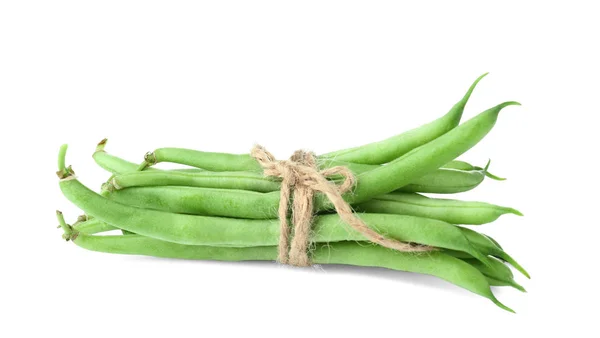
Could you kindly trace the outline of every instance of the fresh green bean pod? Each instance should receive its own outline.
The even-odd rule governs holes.
[[[339,264],[359,266],[380,267],[396,270],[433,275],[489,299],[502,309],[514,312],[495,298],[485,277],[476,268],[465,262],[440,252],[433,252],[422,255],[397,252],[379,246],[352,242],[318,244],[311,254],[311,259],[316,264]],[[184,259],[232,261],[260,260],[273,261],[277,259],[277,247],[271,246],[232,248],[192,245],[185,245],[168,242],[138,235],[104,236],[96,236],[80,233],[69,232],[67,236],[77,245],[88,250],[108,253],[152,256],[156,257]]]
[[[413,193],[402,193],[397,192],[375,197],[369,201],[356,205],[355,209],[361,212],[395,214],[410,215],[441,220],[453,224],[460,224],[479,225],[492,222],[502,215],[508,214],[523,215],[517,210],[512,208],[504,207],[482,202],[461,201],[459,200],[431,198]]]
[[[467,171],[452,169],[445,169],[441,168],[436,170],[417,179],[411,183],[397,190],[403,192],[416,192],[429,193],[450,194],[468,191],[473,189],[483,182],[485,175],[485,171]]]
[[[262,169],[255,159],[248,154],[234,154],[202,151],[182,148],[160,148],[146,154],[144,160],[146,165],[142,164],[142,168],[163,162],[176,163],[215,172],[224,172],[247,171],[255,173],[262,173]],[[320,168],[328,168],[336,166],[344,166],[355,172],[365,172],[378,166],[375,166],[341,161],[334,159],[318,159],[317,163]]]
[[[440,118],[429,123],[382,141],[355,148],[337,151],[322,155],[321,158],[333,158],[344,161],[351,162],[369,164],[382,164],[392,161],[414,149],[423,145],[441,136],[456,127],[460,122],[465,106],[477,84],[487,73],[476,79],[462,99],[451,108],[449,112]]]
[[[215,216],[255,219],[270,219],[277,218],[277,209],[279,202],[279,192],[263,193],[239,190],[165,186],[159,187],[135,187],[114,191],[105,197],[117,202],[141,208],[168,211],[176,213]],[[502,215],[510,213],[520,215],[519,211],[514,209],[481,202],[473,202],[445,199],[435,199],[412,193],[392,193],[376,197],[372,200],[355,205],[355,210],[360,212],[409,215],[440,220],[454,224],[461,224],[478,225],[492,222]]]
[[[182,186],[158,186],[156,187],[135,187],[113,191],[105,196],[117,202],[141,208],[167,211],[175,213],[198,215],[230,217],[252,219],[275,219],[279,216],[277,212],[280,199],[279,192],[264,193],[242,190],[201,188]]]
[[[500,111],[504,108],[511,105],[518,105],[518,102],[506,102],[485,111],[441,136],[417,148],[389,163],[376,169],[358,175],[358,183],[353,193],[348,193],[345,197],[346,201],[352,204],[362,202],[398,189],[411,183],[418,178],[435,170],[456,158],[479,142],[494,126]],[[316,205],[320,208],[331,208],[331,203],[319,195]]]
[[[98,143],[95,151],[92,156],[95,162],[102,168],[114,174],[119,174],[129,172],[137,171],[140,166],[131,162],[129,162],[111,154],[107,153],[104,149],[108,139],[104,139]],[[148,168],[148,170],[155,171],[156,169],[152,168]]]
[[[109,190],[118,190],[132,187],[151,186],[185,186],[211,188],[247,190],[261,192],[270,192],[280,190],[280,183],[270,178],[258,173],[246,172],[214,172],[208,171],[191,173],[167,171],[141,171],[139,172],[131,172],[117,175],[110,179],[108,183]]]
[[[389,162],[413,149],[426,143],[442,135],[459,124],[464,108],[476,85],[487,73],[475,80],[463,98],[444,116],[430,123],[385,140],[350,149],[330,153],[320,156],[321,159],[338,160],[349,162],[368,164],[381,164]],[[212,171],[246,171],[261,172],[262,170],[253,158],[247,154],[234,154],[211,152],[206,152],[181,148],[160,148],[146,155],[145,160],[148,165],[164,162],[178,163]]]
[[[93,157],[97,164],[104,169],[114,174],[121,174],[135,172],[140,168],[140,165],[125,160],[105,152],[104,148],[108,140],[104,139],[99,144]],[[348,166],[355,174],[360,174],[379,167],[378,165],[368,165],[351,163],[339,161],[333,161],[324,159],[326,160],[320,160],[320,167],[326,168],[338,165]],[[450,161],[440,169],[453,169],[465,171],[482,170],[480,168],[463,161]],[[196,168],[187,168],[183,169],[173,169],[168,171],[190,173],[204,172],[204,169]],[[145,171],[156,171],[160,169],[150,167],[145,169]],[[222,170],[225,171],[235,171],[233,170]]]
[[[152,165],[163,162],[177,163],[216,172],[223,171],[241,171],[262,172],[260,165],[248,154],[234,154],[211,152],[207,152],[189,149],[179,148],[159,148],[153,152],[147,153],[144,160],[150,165]]]
[[[489,265],[486,265],[475,259],[470,254],[460,251],[444,249],[442,252],[453,257],[458,258],[468,263],[479,270],[488,280],[491,286],[511,286],[517,288],[518,290],[525,291],[523,287],[514,281],[512,272],[503,264],[497,260],[493,259],[488,260]],[[97,219],[92,219],[73,226],[73,229],[79,233],[87,235],[92,235],[98,233],[119,229],[117,228],[102,222]],[[369,242],[357,242],[357,244],[362,246],[369,245]]]
[[[209,171],[191,172],[154,170],[156,171],[136,171],[115,175],[111,178],[105,188],[109,190],[119,190],[134,187],[163,186],[180,186],[206,188],[235,189],[259,192],[266,192],[279,191],[281,183],[258,173],[240,171],[236,172],[213,172]],[[438,169],[433,172],[418,178],[412,183],[398,189],[399,192],[418,192],[447,194],[468,191],[478,186],[484,180],[485,176],[481,171],[463,171],[451,169]]]
[[[147,176],[147,174],[137,175],[137,170],[140,166],[103,152],[103,147],[94,154],[94,158],[101,167],[117,175],[115,183],[120,187],[173,185],[182,186],[217,187],[231,189],[242,184],[246,190],[257,191],[265,191],[268,187],[274,191],[279,190],[279,186],[269,184],[265,185],[263,180],[268,180],[258,173],[245,173],[252,181],[239,182],[231,177],[236,175],[230,172],[223,173],[217,172],[208,172],[198,168],[169,170],[168,173],[173,173],[177,176],[161,175],[157,174],[159,170],[152,168],[147,168],[154,173]],[[403,192],[448,193],[457,193],[472,189],[482,182],[484,177],[480,171],[488,172],[484,169],[475,170],[473,166],[467,163],[471,167],[463,166],[469,170],[438,169],[417,179],[410,184],[397,190]],[[356,164],[330,161],[322,163],[324,167],[330,167],[336,165],[343,165],[349,168],[356,174],[361,174],[380,166]],[[258,179],[257,187],[253,186],[254,179]],[[195,180],[193,174],[197,174],[201,177]],[[185,176],[176,174],[191,174],[193,176]],[[126,175],[119,178],[119,174]]]

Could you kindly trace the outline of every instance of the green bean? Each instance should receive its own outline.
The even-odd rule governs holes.
[[[376,196],[385,194],[411,183],[417,178],[434,171],[443,165],[453,160],[479,142],[493,127],[501,110],[505,107],[519,104],[516,102],[506,102],[487,110],[432,141],[411,151],[386,165],[359,175],[357,185],[353,193],[346,194],[346,200],[351,203],[363,202]],[[318,195],[316,205],[320,208],[330,208],[332,204]]]
[[[209,171],[195,172],[170,171],[137,171],[114,175],[109,181],[105,188],[111,191],[134,187],[161,186],[182,186],[206,188],[237,189],[261,192],[271,192],[280,190],[280,183],[270,178],[258,173],[242,171],[232,172],[213,172]],[[486,176],[478,171],[462,171],[451,169],[438,169],[433,172],[418,178],[412,183],[398,189],[402,192],[449,193],[456,193],[471,190],[480,184]]]
[[[104,148],[106,144],[107,140],[105,139],[100,142],[93,157],[97,164],[104,169],[114,174],[121,174],[134,172],[138,170],[139,165],[125,160],[105,152]],[[376,165],[363,165],[338,161],[333,161],[321,160],[321,167],[329,167],[337,165],[348,165],[355,174],[359,174],[380,167]],[[463,161],[451,161],[442,167],[441,169],[454,169],[467,172],[482,169]],[[199,168],[188,168],[184,169],[173,169],[169,171],[177,172],[190,173],[204,172],[204,170]],[[148,168],[144,171],[156,171],[161,169],[152,168]],[[420,180],[427,181],[426,174],[424,178],[420,178]],[[414,182],[416,183],[426,185],[423,183]],[[441,171],[444,173],[447,171]]]
[[[141,208],[167,211],[175,213],[214,216],[254,219],[274,219],[278,217],[277,211],[280,199],[279,192],[262,193],[251,191],[228,189],[201,188],[181,186],[158,186],[156,187],[135,187],[113,191],[105,197],[117,202]]]
[[[116,182],[119,187],[174,185],[185,186],[216,187],[232,189],[241,183],[230,176],[237,176],[232,173],[221,174],[217,172],[213,173],[197,169],[174,169],[167,172],[177,174],[199,174],[201,178],[195,181],[193,177],[178,175],[173,177],[157,174],[158,170],[150,168],[154,174],[146,175],[147,174],[137,175],[136,169],[140,166],[105,153],[102,148],[94,154],[94,158],[101,167],[115,174],[129,174],[124,177],[118,177]],[[467,162],[468,170],[438,169],[417,179],[407,186],[402,187],[397,191],[412,192],[441,193],[454,193],[466,191],[474,188],[483,181],[482,168],[479,172]],[[248,173],[248,177],[259,179],[256,188],[251,183],[245,180],[244,189],[265,192],[268,186],[274,191],[279,190],[279,186],[270,184],[265,187],[264,182],[265,178],[257,173]],[[361,174],[380,166],[335,162],[324,162],[324,166],[330,167],[336,165],[343,165],[348,167],[356,174]],[[220,183],[215,184],[213,179]]]
[[[262,169],[255,159],[248,154],[236,154],[209,152],[195,150],[182,148],[160,148],[152,152],[147,153],[144,158],[144,162],[139,168],[143,168],[163,162],[167,162],[180,164],[215,172],[226,172],[247,171],[255,173],[262,173]],[[375,166],[341,161],[334,159],[319,159],[318,164],[319,168],[329,168],[335,166],[344,166],[355,172],[365,172],[378,166]]]
[[[523,215],[517,210],[512,208],[504,207],[482,202],[475,202],[446,199],[429,198],[415,193],[400,193],[396,192],[375,197],[375,199],[362,203],[355,206],[356,210],[365,212],[376,213],[384,213],[410,215],[428,218],[438,219],[453,224],[462,224],[479,225],[492,222],[502,215],[507,214]]]
[[[511,271],[505,264],[500,261],[496,259],[492,258],[489,265],[485,265],[478,261],[473,259],[462,259],[476,268],[485,276],[493,279],[499,281],[506,283],[506,285],[514,287],[514,288],[523,292],[527,292],[526,291],[523,286],[514,281],[514,277]]]
[[[450,194],[468,191],[473,189],[483,182],[485,175],[485,171],[465,171],[453,169],[445,169],[438,169],[417,179],[410,184],[400,188],[396,191],[409,192],[435,193],[446,194]]]
[[[233,154],[210,152],[206,152],[195,150],[179,148],[160,148],[146,155],[144,160],[151,166],[157,163],[166,162],[176,163],[190,166],[200,168],[211,171],[242,171],[263,172],[260,166],[249,154]]]
[[[368,164],[381,164],[389,162],[407,153],[412,150],[429,142],[437,138],[456,127],[460,121],[466,104],[477,84],[487,73],[476,79],[462,99],[452,107],[448,113],[442,117],[429,123],[382,141],[355,148],[338,151],[326,154],[321,156],[323,158],[333,158],[344,161]]]
[[[443,253],[462,260],[468,263],[472,266],[476,268],[487,278],[490,285],[497,286],[511,286],[524,292],[525,290],[523,287],[514,281],[512,273],[506,266],[497,260],[491,259],[487,261],[490,265],[486,265],[473,258],[470,254],[459,251],[444,249]],[[73,237],[73,230],[79,233],[87,235],[91,235],[103,232],[119,229],[102,222],[97,219],[92,219],[81,223],[76,226],[74,225],[72,230],[68,231]],[[370,245],[368,242],[357,242],[357,245],[364,246]],[[63,223],[63,229],[67,225]],[[246,259],[252,259],[252,257],[246,257]],[[222,248],[216,247],[218,251]],[[148,254],[154,256],[158,254]],[[247,250],[252,248],[243,248]],[[93,238],[97,236],[89,236]],[[157,241],[155,240],[149,242]]]
[[[256,220],[177,214],[167,212],[138,208],[118,203],[102,197],[86,187],[77,180],[68,169],[63,167],[59,169],[60,187],[65,197],[88,214],[110,225],[145,236],[181,244],[200,245],[254,246],[277,245],[279,236],[279,225],[277,220]],[[411,216],[372,214],[364,214],[360,217],[370,226],[384,235],[403,241],[467,252],[486,263],[487,257],[474,250],[459,228],[445,222]],[[345,225],[340,219],[338,214],[315,217],[312,242],[331,242],[347,240],[366,240],[361,234]]]
[[[508,254],[485,235],[479,233],[471,229],[463,227],[458,227],[463,233],[472,245],[485,255],[493,256],[504,261],[508,263],[528,278],[531,278],[528,272]]]
[[[176,213],[256,219],[270,219],[277,218],[277,209],[279,202],[279,192],[263,193],[239,190],[167,186],[157,187],[135,187],[114,191],[105,197],[117,202],[141,208],[168,211]],[[409,215],[441,220],[453,224],[473,224],[477,225],[492,222],[501,215],[511,213],[517,215],[522,215],[517,209],[503,207],[481,202],[472,202],[444,199],[435,199],[412,193],[392,193],[376,197],[372,200],[355,205],[355,209],[361,212]]]
[[[421,255],[398,252],[375,245],[362,244],[350,242],[318,244],[311,254],[312,261],[317,264],[339,264],[359,266],[379,267],[396,270],[432,275],[442,279],[489,299],[498,306],[510,312],[514,312],[495,298],[485,277],[476,268],[465,262],[440,252],[432,252]],[[74,243],[83,248],[94,251],[119,254],[143,255],[168,258],[187,259],[233,261],[259,260],[274,261],[277,256],[277,246],[265,246],[238,248],[230,248],[194,245],[184,245],[159,240],[138,235],[116,236],[94,236],[79,232],[76,236],[71,236]]]
[[[114,176],[109,182],[109,190],[113,189],[117,190],[131,187],[148,186],[186,186],[212,188],[247,190],[261,192],[270,192],[279,190],[280,183],[270,178],[258,173],[246,172],[212,172],[208,171],[202,172],[192,173],[165,171],[142,171],[126,173]]]
[[[476,79],[462,99],[444,116],[432,122],[385,140],[350,149],[330,153],[320,156],[321,159],[338,160],[349,162],[368,164],[383,164],[403,155],[409,151],[430,141],[444,134],[458,125],[466,104],[478,82],[484,77],[487,73]],[[146,155],[145,162],[150,165],[162,162],[178,163],[212,171],[247,171],[262,172],[261,168],[252,157],[247,154],[232,154],[200,151],[181,148],[160,148]]]

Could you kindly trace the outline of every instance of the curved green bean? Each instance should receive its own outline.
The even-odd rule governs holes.
[[[346,194],[345,199],[350,203],[356,203],[368,200],[376,196],[386,194],[406,185],[418,178],[435,170],[456,158],[479,142],[493,127],[501,110],[507,106],[520,104],[516,102],[506,102],[485,111],[441,136],[413,150],[388,164],[364,173],[358,176],[358,183],[353,193]],[[331,208],[331,204],[321,196],[318,196],[316,205],[320,208]]]
[[[440,252],[431,252],[424,255],[417,255],[398,252],[375,245],[349,242],[319,244],[311,253],[312,261],[317,264],[342,264],[346,265],[380,267],[396,270],[433,275],[489,299],[498,306],[510,312],[515,312],[495,298],[484,275],[468,263]],[[109,253],[154,256],[158,257],[184,259],[234,261],[259,260],[274,261],[277,257],[277,246],[268,246],[233,248],[178,244],[159,240],[138,235],[104,236],[94,236],[83,233],[79,233],[73,240],[76,245],[89,250]]]
[[[132,172],[138,170],[140,166],[131,162],[129,162],[111,154],[107,153],[104,149],[108,139],[104,139],[98,143],[95,151],[92,156],[95,162],[102,168],[114,174],[119,174],[128,172]],[[148,168],[148,170],[155,171],[156,169],[152,168]]]
[[[160,148],[152,152],[147,153],[144,158],[144,162],[139,168],[143,168],[163,162],[167,162],[180,164],[215,172],[232,172],[247,171],[255,173],[262,173],[263,170],[253,157],[248,154],[234,154],[202,151],[182,148]],[[370,170],[378,166],[346,162],[333,159],[319,159],[317,161],[319,168],[328,168],[336,166],[344,166],[356,173]]]
[[[134,172],[138,170],[140,165],[130,162],[108,153],[104,150],[107,140],[103,139],[99,144],[93,156],[96,163],[102,168],[114,174],[121,174]],[[337,161],[320,160],[321,167],[331,167],[337,165],[348,165],[351,170],[356,174],[360,174],[378,167],[378,165],[369,165],[359,164]],[[465,171],[482,170],[482,169],[463,161],[451,161],[439,169],[453,169]],[[196,168],[187,168],[183,169],[172,169],[168,172],[176,172],[191,173],[204,172],[204,169]],[[147,171],[157,171],[161,169],[149,167],[144,170]]]
[[[322,155],[321,158],[333,158],[344,161],[368,164],[381,164],[389,162],[407,153],[412,150],[429,142],[441,136],[456,127],[460,121],[466,104],[477,84],[487,73],[476,79],[462,99],[451,108],[449,112],[440,118],[429,123],[382,141],[355,148],[338,151]]]
[[[468,191],[473,189],[483,182],[485,175],[485,170],[480,170],[466,171],[454,169],[446,169],[440,168],[415,180],[412,183],[400,188],[396,191],[407,192],[436,193],[443,194],[450,194]]]
[[[101,167],[117,175],[115,182],[117,186],[122,188],[138,186],[157,186],[166,185],[189,186],[231,189],[240,188],[240,184],[246,190],[266,192],[279,190],[279,186],[268,183],[265,187],[264,180],[271,181],[260,174],[251,172],[243,174],[245,178],[251,178],[250,182],[246,180],[240,182],[235,179],[237,175],[232,172],[210,172],[198,169],[179,169],[164,171],[153,168],[148,168],[153,174],[137,172],[138,165],[121,159],[104,152],[102,146],[102,150],[95,153],[94,158]],[[479,185],[483,180],[484,176],[481,172],[488,173],[484,168],[479,170],[465,162],[456,165],[469,170],[464,170],[449,168],[442,168],[416,179],[412,183],[398,189],[397,191],[433,193],[455,193],[467,191]],[[343,165],[349,168],[356,174],[361,174],[380,166],[355,164],[339,162],[323,162],[325,167],[330,167],[336,165]],[[157,174],[159,172],[167,172],[176,176]],[[199,174],[199,178],[195,179],[193,174]],[[183,176],[188,173],[193,176]],[[255,187],[252,182],[257,183]],[[468,167],[462,164],[466,163]]]
[[[163,186],[181,186],[205,188],[236,189],[260,192],[271,192],[280,190],[280,183],[259,173],[243,171],[229,172],[216,172],[208,171],[190,172],[170,170],[168,171],[157,170],[153,171],[135,171],[111,176],[105,188],[111,191],[134,187]],[[436,169],[435,171],[418,178],[412,183],[395,190],[401,192],[417,192],[446,194],[463,192],[475,188],[484,180],[485,176],[482,171],[464,171],[452,169]]]
[[[396,192],[375,197],[377,198],[364,202],[355,206],[356,210],[365,212],[398,214],[411,215],[442,220],[449,223],[456,224],[480,225],[492,222],[502,215],[508,214],[523,215],[517,210],[512,208],[504,207],[482,202],[461,201],[459,200],[431,198],[413,193],[400,193]]]

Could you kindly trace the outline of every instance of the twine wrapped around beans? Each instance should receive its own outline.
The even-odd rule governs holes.
[[[343,199],[342,194],[349,191],[356,183],[356,178],[350,170],[342,166],[336,166],[320,171],[318,170],[314,153],[301,150],[296,150],[289,160],[278,160],[262,146],[256,144],[251,151],[251,156],[256,159],[263,169],[266,176],[281,178],[280,202],[278,212],[280,223],[280,235],[278,247],[278,259],[280,263],[296,266],[307,266],[311,265],[308,255],[311,222],[313,215],[313,201],[315,192],[322,192],[329,200],[342,220],[364,236],[369,241],[394,250],[405,252],[421,252],[434,250],[431,246],[416,245],[388,238],[372,229],[354,214],[349,204]],[[288,223],[288,216],[290,199],[293,193],[292,212],[292,223],[294,232],[290,244],[290,227]],[[338,186],[326,178],[334,175],[340,175],[344,177],[343,183]]]

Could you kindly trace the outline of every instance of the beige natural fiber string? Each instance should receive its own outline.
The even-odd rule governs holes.
[[[281,178],[280,201],[278,212],[280,223],[280,235],[278,249],[278,259],[280,263],[298,266],[307,266],[311,265],[308,253],[310,242],[311,223],[313,216],[313,201],[315,192],[321,192],[329,199],[341,219],[372,242],[388,248],[404,252],[420,252],[433,250],[430,246],[415,245],[387,238],[373,230],[354,214],[349,204],[343,199],[342,195],[353,187],[356,182],[356,178],[350,170],[342,166],[338,166],[319,171],[313,153],[300,150],[296,151],[289,160],[278,160],[262,146],[256,144],[251,151],[251,156],[259,162],[266,176]],[[288,213],[290,197],[293,192],[292,219],[294,232],[290,244],[290,227],[288,223]],[[338,186],[326,178],[334,175],[340,175],[344,177],[343,183]]]

